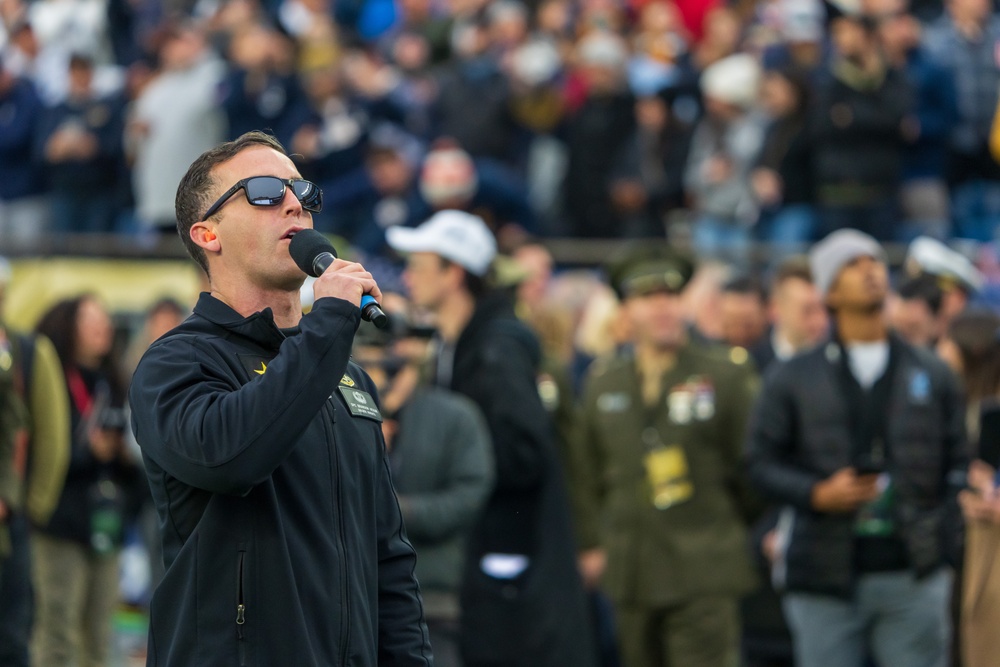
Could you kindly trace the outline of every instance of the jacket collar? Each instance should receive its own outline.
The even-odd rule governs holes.
[[[828,362],[835,365],[840,364],[847,354],[846,347],[835,328],[834,328],[826,342],[821,344],[815,348],[816,352],[821,352]],[[890,356],[898,359],[903,351],[908,347],[907,343],[894,331],[890,330],[886,338],[890,351]]]
[[[267,308],[245,317],[220,300],[206,292],[202,292],[194,309],[194,313],[219,326],[237,335],[248,338],[266,347],[277,349],[285,339],[285,336],[274,323],[272,310]]]

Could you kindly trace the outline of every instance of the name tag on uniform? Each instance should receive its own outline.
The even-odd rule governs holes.
[[[689,476],[688,463],[683,449],[678,444],[657,448],[647,454],[644,462],[647,474],[647,480],[651,488],[653,505],[658,509],[663,510],[690,500],[693,495],[694,488]]]
[[[372,396],[365,391],[342,385],[338,387],[343,396],[352,415],[358,417],[366,418],[379,422],[383,421],[380,413]]]

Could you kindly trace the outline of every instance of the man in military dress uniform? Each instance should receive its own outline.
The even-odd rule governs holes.
[[[758,382],[745,350],[690,342],[683,316],[681,293],[694,272],[690,260],[668,249],[644,247],[612,266],[610,277],[633,335],[630,353],[595,363],[585,384],[582,428],[575,446],[574,476],[582,570],[591,585],[600,584],[614,602],[622,662],[629,667],[733,667],[738,664],[740,627],[738,602],[755,584],[746,546],[746,520],[755,507],[741,474],[741,443]]]

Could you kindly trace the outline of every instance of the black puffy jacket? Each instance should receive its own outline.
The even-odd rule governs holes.
[[[842,347],[833,341],[775,367],[767,375],[752,418],[747,451],[750,481],[766,496],[790,508],[782,578],[786,590],[844,596],[850,595],[856,578],[854,514],[822,514],[811,507],[812,487],[838,470],[855,464],[856,444],[851,425],[852,419],[840,376]],[[964,407],[956,379],[949,369],[932,354],[893,338],[891,342],[894,371],[888,395],[886,441],[888,472],[892,475],[897,499],[895,515],[910,563],[918,575],[929,573],[943,563],[961,539],[961,518],[956,501],[969,461],[964,429]]]

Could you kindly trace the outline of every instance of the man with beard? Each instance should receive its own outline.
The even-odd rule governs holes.
[[[867,653],[881,665],[945,666],[950,636],[948,605],[953,580],[945,560],[960,523],[955,497],[963,484],[968,460],[964,447],[964,410],[954,376],[931,352],[911,346],[889,331],[882,311],[889,287],[884,250],[871,236],[847,228],[831,234],[812,249],[810,261],[815,280],[833,317],[833,337],[829,343],[788,361],[769,374],[752,418],[748,447],[750,480],[772,500],[789,506],[779,523],[773,579],[786,591],[784,604],[794,640],[798,666],[861,665]]]

